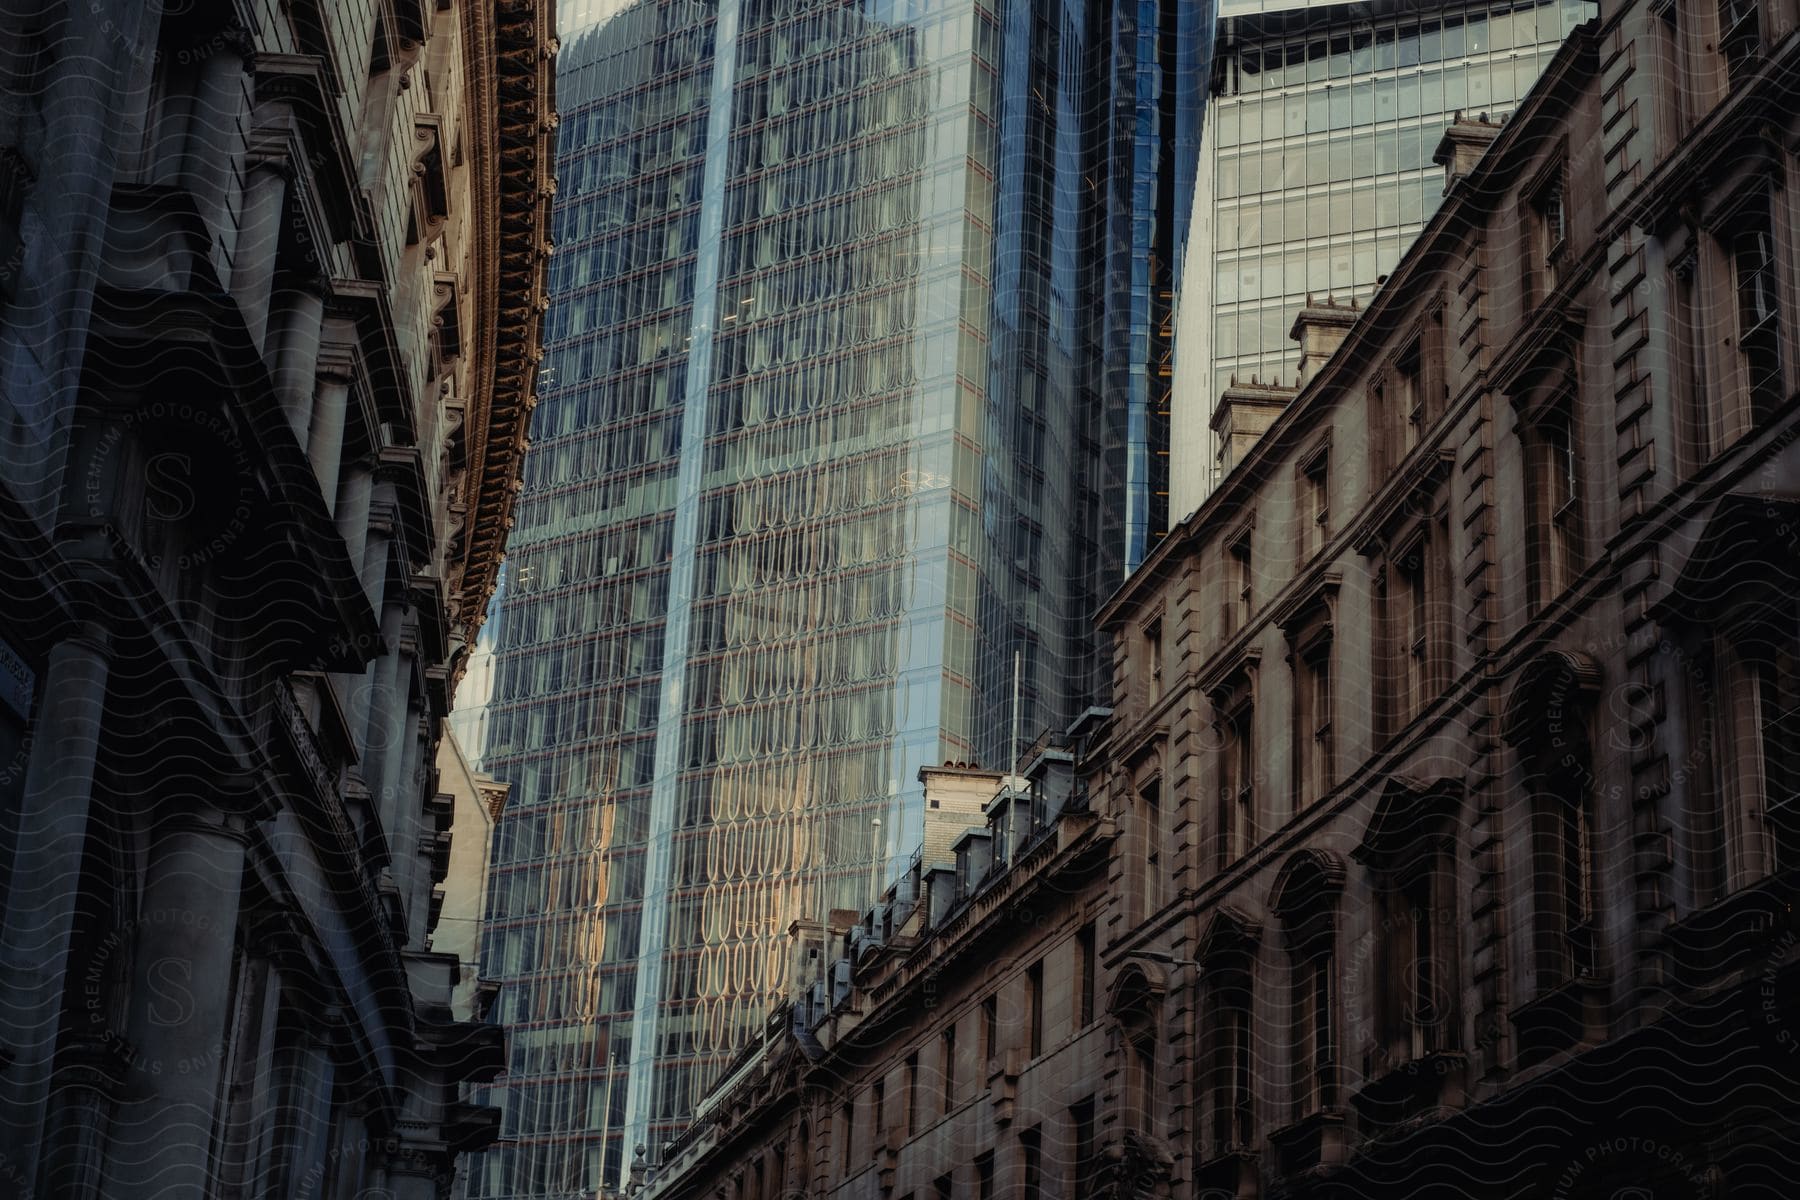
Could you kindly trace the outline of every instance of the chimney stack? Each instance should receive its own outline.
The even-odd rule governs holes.
[[[1444,191],[1447,195],[1455,183],[1469,173],[1501,130],[1500,122],[1490,120],[1485,112],[1476,117],[1467,117],[1459,110],[1434,151],[1432,162],[1445,168]]]
[[[1296,316],[1289,337],[1300,344],[1298,385],[1303,388],[1339,348],[1360,314],[1360,308],[1353,299],[1347,304],[1339,304],[1330,297],[1319,303],[1309,294],[1305,305]]]
[[[1211,419],[1211,426],[1220,439],[1218,466],[1221,480],[1245,456],[1264,432],[1271,426],[1295,395],[1297,389],[1271,384],[1258,384],[1253,377],[1250,384],[1240,384],[1234,379],[1221,396]]]

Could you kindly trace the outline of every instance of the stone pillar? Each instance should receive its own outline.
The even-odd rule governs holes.
[[[402,884],[408,907],[408,945],[423,948],[427,940],[431,888],[429,862],[435,846],[435,826],[428,827],[424,817],[422,777],[430,728],[424,717],[425,697],[415,694],[407,711],[405,758],[396,805],[397,823],[395,841],[406,852],[406,874]]]
[[[301,285],[284,289],[272,305],[270,342],[275,350],[272,366],[276,396],[300,446],[306,447],[313,408],[324,306],[323,282],[310,281]]]
[[[374,795],[384,830],[391,835],[394,831],[393,800],[400,767],[406,757],[402,741],[408,703],[406,657],[400,647],[404,614],[401,605],[393,604],[383,609],[381,635],[389,651],[371,665],[367,695],[367,720],[362,758],[365,782]]]
[[[320,376],[313,418],[308,437],[307,450],[328,512],[335,514],[338,497],[338,484],[351,382],[348,377],[333,374]]]
[[[392,539],[390,533],[384,529],[371,529],[362,564],[361,575],[366,594],[372,609],[379,614],[385,611],[386,589],[390,549]]]
[[[411,700],[410,693],[410,657],[396,649],[390,660],[387,686],[372,698],[384,707],[372,716],[384,739],[380,778],[367,780],[372,788],[378,788],[383,823],[397,858],[406,851],[394,840],[404,829],[401,804],[403,773],[409,756],[406,741],[410,727]],[[399,605],[389,607],[390,614],[399,611]],[[384,637],[388,630],[388,623],[384,621]]]
[[[244,192],[244,201],[230,283],[230,293],[238,305],[258,352],[268,358],[267,337],[274,277],[292,168],[284,161],[263,161],[251,165]]]
[[[230,1028],[234,942],[245,857],[244,837],[217,814],[196,813],[164,822],[151,847],[135,951],[135,977],[127,1028],[133,1071],[114,1125],[107,1196],[127,1200],[209,1193],[209,1140],[204,1131],[213,1129]]]
[[[372,490],[372,473],[367,465],[358,463],[341,473],[337,504],[334,512],[340,533],[344,539],[350,561],[361,579],[364,575],[364,564]]]
[[[303,1065],[297,1076],[302,1090],[295,1109],[301,1124],[295,1142],[293,1161],[298,1184],[295,1194],[303,1197],[329,1193],[331,1176],[327,1169],[331,1147],[327,1144],[336,1074],[326,1030],[310,1034],[301,1053]],[[323,1020],[332,1021],[336,1015],[327,1009]],[[310,1190],[315,1183],[320,1185],[318,1191]]]
[[[251,97],[245,73],[253,46],[248,34],[240,28],[216,33],[209,44],[193,48],[193,52],[201,55],[188,121],[182,180],[212,232],[210,248],[217,268],[225,267],[233,233],[226,191],[236,173],[231,161],[245,150],[244,130]]]
[[[30,732],[33,739],[20,805],[19,823],[0,933],[0,1043],[10,1061],[0,1068],[0,1145],[6,1146],[7,1169],[0,1179],[32,1182],[36,1177],[66,981],[66,963],[75,922],[76,878],[86,837],[94,774],[103,728],[110,649],[109,635],[97,627],[89,627],[50,650],[41,708]]]

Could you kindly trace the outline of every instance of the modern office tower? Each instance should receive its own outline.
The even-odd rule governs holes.
[[[867,904],[873,884],[908,861],[924,827],[919,768],[947,761],[1009,762],[1016,670],[1023,737],[1063,727],[1105,690],[1111,665],[1091,636],[1091,614],[1129,559],[1127,508],[1152,532],[1149,328],[1181,223],[1136,211],[1178,203],[1176,140],[1195,127],[1207,20],[1198,5],[946,0],[851,5],[823,0],[645,0],[566,38],[559,66],[560,159],[545,374],[502,596],[482,768],[513,787],[494,855],[488,964],[504,981],[500,1010],[513,1038],[505,1136],[471,1181],[476,1195],[543,1195],[617,1186],[639,1144],[653,1155],[787,985],[789,923]]]
[[[1231,380],[1294,383],[1295,350],[1288,333],[1306,296],[1365,299],[1436,210],[1444,182],[1431,154],[1457,110],[1501,116],[1512,111],[1567,33],[1595,11],[1587,1],[1313,4],[1288,0],[1222,0],[1202,135],[1198,187],[1179,302],[1176,395],[1171,418],[1171,510],[1175,521],[1193,510],[1215,482],[1215,441],[1208,424],[1219,396]]]

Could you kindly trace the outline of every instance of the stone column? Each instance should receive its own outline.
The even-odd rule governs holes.
[[[126,1200],[207,1194],[209,1183],[209,1132],[213,1127],[230,1030],[234,942],[245,857],[245,837],[217,813],[194,813],[164,822],[152,844],[134,954],[135,975],[127,1030],[133,1070],[114,1125],[107,1196]]]
[[[367,693],[367,717],[362,758],[365,782],[373,793],[385,832],[391,835],[394,829],[393,797],[404,755],[402,742],[408,701],[406,658],[400,646],[404,615],[401,605],[391,604],[382,611],[381,635],[389,651],[372,664]]]
[[[338,482],[351,383],[347,376],[325,375],[320,377],[313,418],[308,438],[307,450],[328,512],[335,513],[338,493]]]
[[[103,629],[91,626],[54,647],[49,654],[41,708],[33,724],[16,840],[0,932],[0,1044],[11,1061],[0,1068],[0,1140],[10,1161],[0,1180],[35,1181],[61,1015],[81,859],[104,720],[111,639]]]
[[[249,168],[230,284],[230,293],[239,306],[255,346],[266,359],[269,353],[267,338],[274,277],[292,168],[284,161],[259,161]]]
[[[389,836],[398,856],[403,855],[403,871],[399,881],[407,906],[408,945],[419,948],[425,947],[430,904],[430,890],[428,860],[430,853],[424,816],[421,770],[428,733],[424,718],[424,697],[415,693],[411,696],[403,729],[404,752],[395,806],[395,828]]]
[[[191,52],[201,56],[189,114],[182,180],[212,232],[210,250],[216,267],[223,269],[233,236],[226,190],[235,174],[231,160],[245,152],[244,131],[250,100],[247,72],[252,46],[248,33],[240,28],[214,33],[207,43],[192,48]]]
[[[362,579],[367,538],[373,479],[371,470],[366,464],[357,463],[341,473],[337,503],[334,512],[340,533],[344,539],[350,561]]]
[[[363,579],[372,606],[379,615],[384,612],[390,548],[395,536],[395,527],[399,521],[397,489],[391,479],[381,477],[379,470],[373,481],[366,545],[363,562]]]
[[[309,281],[283,290],[272,305],[270,342],[274,349],[272,368],[276,396],[300,446],[306,447],[313,408],[323,315],[325,286],[323,281]]]
[[[327,511],[335,515],[339,499],[339,482],[344,440],[357,355],[354,325],[343,317],[332,317],[323,322],[322,343],[317,362],[318,386],[307,448]]]

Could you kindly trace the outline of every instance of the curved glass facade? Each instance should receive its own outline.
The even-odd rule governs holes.
[[[1158,40],[1212,25],[1178,6],[964,1],[646,0],[567,40],[559,67],[559,176],[545,364],[497,627],[481,767],[513,787],[495,842],[485,973],[503,984],[497,1013],[511,1028],[511,1069],[498,1094],[509,1139],[473,1167],[471,1195],[556,1195],[618,1185],[632,1148],[672,1137],[732,1051],[785,991],[791,920],[864,905],[890,865],[904,864],[923,836],[919,767],[948,760],[1007,761],[1014,655],[1021,655],[1024,736],[1063,726],[1104,691],[1109,667],[1089,620],[1132,556],[1128,531],[1160,530],[1151,460],[1167,462],[1143,418],[1158,400],[1148,357],[1160,276],[1138,262],[1184,223],[1137,219],[1136,206],[1185,204],[1175,145],[1197,122],[1199,48],[1176,51]]]
[[[1182,294],[1181,390],[1186,407],[1175,453],[1181,476],[1174,490],[1176,520],[1195,508],[1213,483],[1216,446],[1205,423],[1230,380],[1293,383],[1297,351],[1288,333],[1308,294],[1365,300],[1434,213],[1442,195],[1443,172],[1431,155],[1457,110],[1501,116],[1514,110],[1569,31],[1596,11],[1587,0],[1525,0],[1521,3],[1294,5],[1291,0],[1227,0],[1206,117],[1190,271]]]

